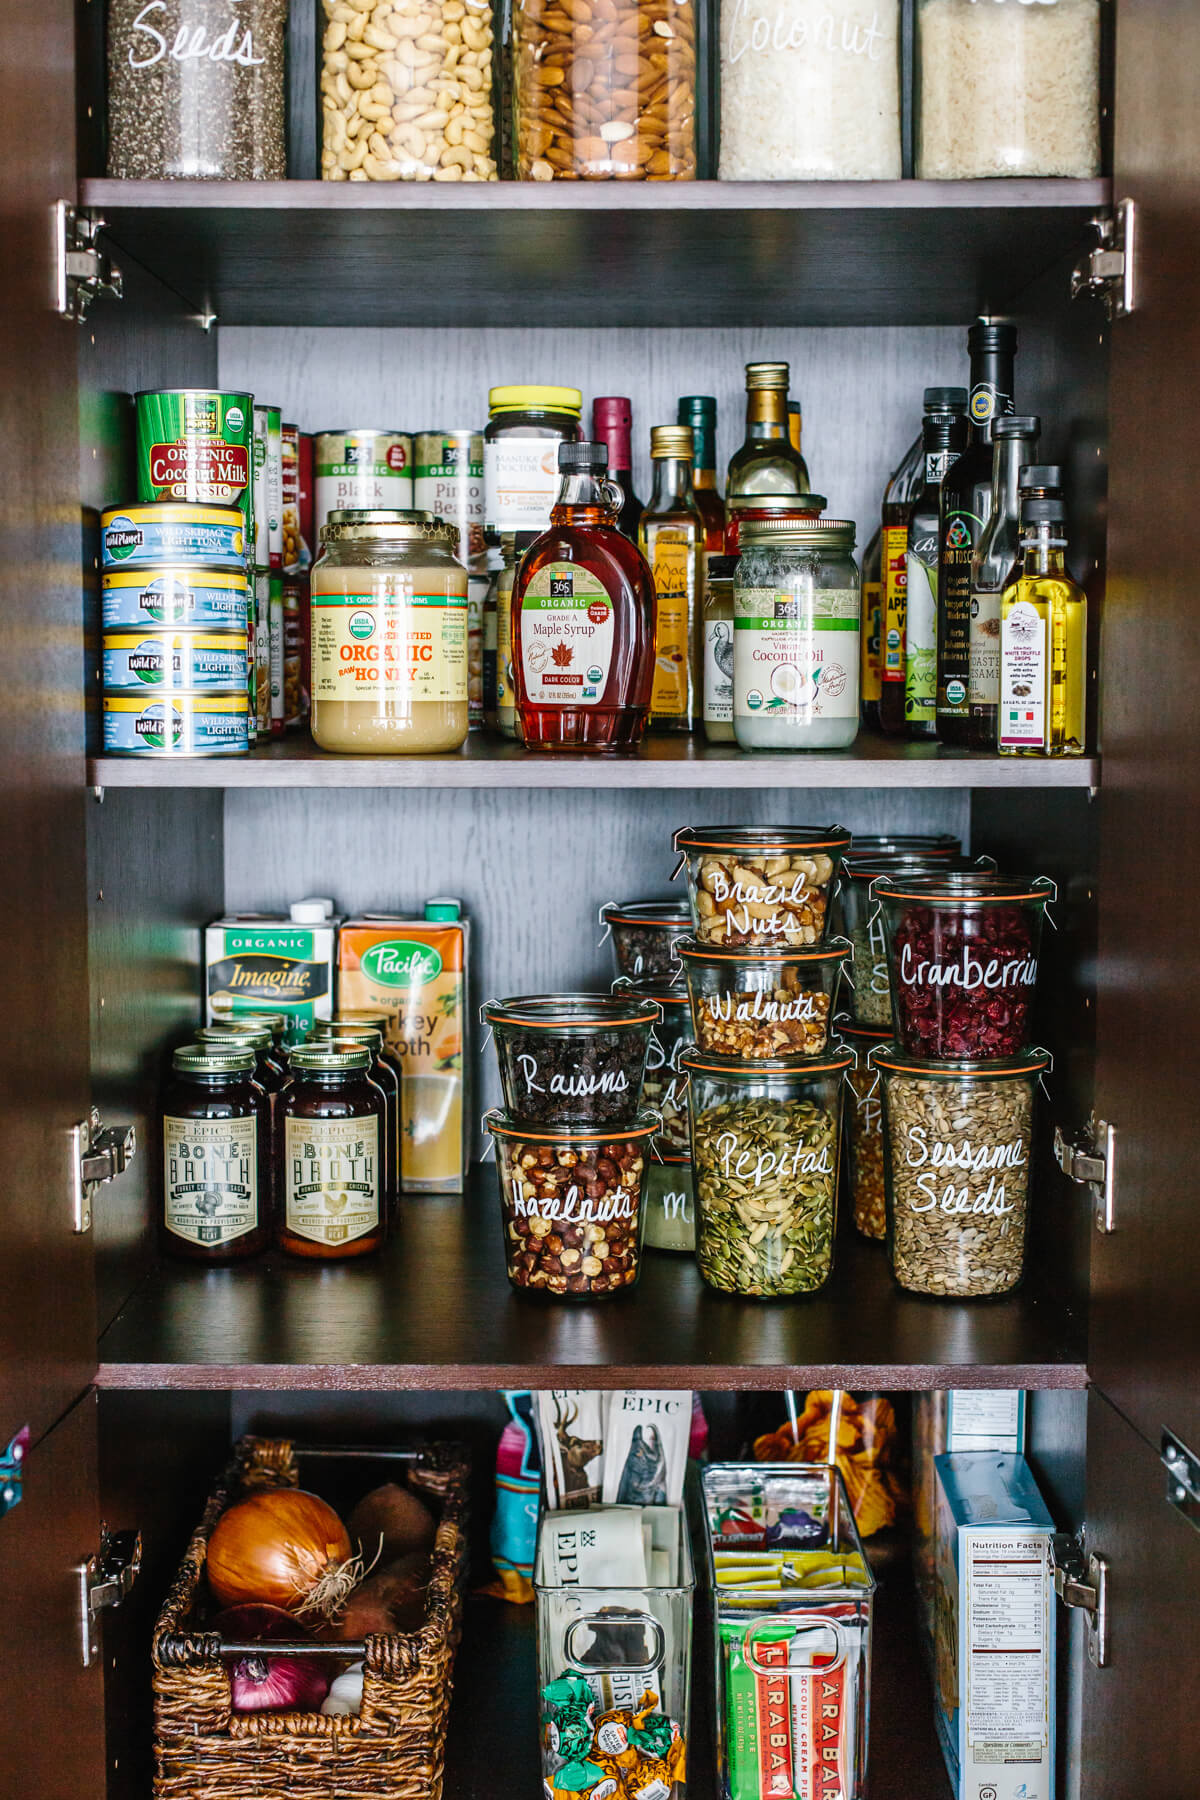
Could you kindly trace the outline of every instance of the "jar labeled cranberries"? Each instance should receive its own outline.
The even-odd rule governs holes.
[[[1044,909],[1057,890],[1046,877],[1027,883],[989,874],[943,873],[938,875],[877,877],[870,890],[880,906],[885,931],[896,1041],[909,1054],[944,1059],[993,1060],[1014,1057],[1030,1040]]]

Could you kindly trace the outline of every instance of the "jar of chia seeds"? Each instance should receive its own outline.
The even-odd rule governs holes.
[[[733,719],[736,742],[744,749],[800,750],[845,748],[853,742],[859,727],[860,577],[854,558],[855,528],[850,521],[816,518],[806,520],[765,518],[746,522],[739,533],[741,550],[734,586],[734,676]]]

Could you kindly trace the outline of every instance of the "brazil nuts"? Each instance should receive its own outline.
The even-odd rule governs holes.
[[[495,181],[493,89],[493,36],[490,6],[480,0],[360,0],[323,0],[326,23],[323,39],[321,86],[323,114],[322,178],[329,180]]]
[[[526,0],[513,10],[514,83],[517,130],[517,172],[520,179],[689,179],[695,177],[696,27],[694,0]]]

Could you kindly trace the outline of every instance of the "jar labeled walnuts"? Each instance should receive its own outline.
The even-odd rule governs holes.
[[[829,1020],[839,975],[851,949],[845,938],[809,948],[728,949],[723,946],[707,946],[690,937],[678,946],[686,972],[697,1045],[708,1052],[754,1060],[817,1055],[825,1050],[829,1035]]]
[[[322,0],[327,23],[323,37],[321,83],[323,114],[322,178],[328,180],[412,180],[469,181],[495,180],[493,89],[493,30],[490,0],[362,0],[361,6],[344,0]]]
[[[696,173],[696,12],[694,0],[518,0],[513,10],[513,85],[517,172],[519,179],[693,179]]]
[[[829,889],[851,834],[836,826],[824,828],[758,826],[739,828],[718,826],[680,829],[673,839],[685,862],[695,935],[702,945],[812,945],[824,940]]]
[[[642,1112],[633,1127],[599,1136],[585,1131],[552,1130],[524,1125],[495,1109],[484,1116],[496,1149],[507,1274],[515,1289],[562,1298],[592,1298],[632,1288],[639,1276],[644,1216],[644,1194],[651,1139],[660,1127],[657,1114]]]

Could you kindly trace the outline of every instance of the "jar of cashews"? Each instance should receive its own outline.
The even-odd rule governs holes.
[[[412,180],[471,181],[496,180],[492,12],[487,0],[322,0],[327,23],[323,35],[321,87],[323,114],[322,178],[329,180]]]

